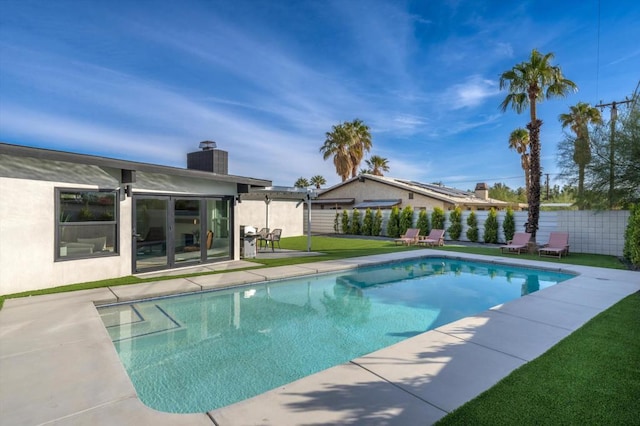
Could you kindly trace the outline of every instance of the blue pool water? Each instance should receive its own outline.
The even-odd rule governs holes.
[[[221,291],[207,292],[103,307],[98,310],[142,402],[157,410],[182,413],[203,412],[231,404],[385,347],[426,331],[568,279],[574,275],[539,270],[438,258],[425,258],[334,273],[259,284]]]

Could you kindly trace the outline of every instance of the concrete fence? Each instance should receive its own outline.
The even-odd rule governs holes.
[[[570,251],[575,252],[622,256],[624,244],[624,236],[629,216],[629,211],[556,211],[550,212],[544,211],[540,213],[539,227],[536,238],[539,244],[545,243],[552,231],[569,232]],[[336,212],[340,215],[338,219],[338,229],[341,230],[341,220],[343,210],[311,210],[311,231],[315,234],[327,234],[335,232],[334,227]],[[489,213],[488,211],[475,211],[478,221],[479,237],[478,241],[483,242],[484,223]],[[514,212],[516,231],[524,231],[524,225],[527,221],[527,211]],[[470,211],[462,211],[462,222],[463,228],[460,241],[468,241],[466,234],[468,227],[466,223]],[[505,242],[502,225],[505,215],[505,211],[499,211],[498,215],[499,229],[499,239],[501,243]],[[391,210],[383,210],[382,235],[386,235],[386,227]],[[445,228],[451,226],[448,217],[449,212],[445,212],[447,220]],[[418,217],[417,210],[414,214],[414,225]],[[351,219],[353,211],[347,210]],[[427,213],[431,222],[431,211]],[[362,219],[365,211],[360,211]],[[444,237],[449,240],[448,233]]]

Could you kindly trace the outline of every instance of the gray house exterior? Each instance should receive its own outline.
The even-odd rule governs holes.
[[[71,284],[126,276],[142,272],[239,259],[238,195],[251,189],[271,186],[271,181],[227,174],[227,153],[209,146],[189,155],[190,168],[186,169],[0,143],[0,295]]]

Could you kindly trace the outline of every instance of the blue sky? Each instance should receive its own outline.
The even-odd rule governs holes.
[[[499,74],[528,59],[532,48],[556,54],[553,61],[580,89],[567,98],[544,101],[537,110],[542,121],[542,166],[556,184],[556,145],[564,137],[557,116],[579,101],[592,103],[618,101],[632,94],[640,79],[640,4],[635,0],[599,1],[506,1],[253,0],[213,1],[109,0],[0,0],[0,141],[186,168],[186,153],[197,149],[199,141],[212,140],[229,153],[229,173],[272,180],[275,185],[291,186],[298,177],[324,176],[330,186],[340,181],[330,160],[324,161],[318,151],[332,125],[359,117],[372,128],[373,154],[389,159],[389,176],[473,189],[475,182],[501,182],[513,188],[525,185],[518,155],[508,149],[508,136],[514,128],[527,125],[528,113],[502,112],[497,108],[507,93],[498,89]]]

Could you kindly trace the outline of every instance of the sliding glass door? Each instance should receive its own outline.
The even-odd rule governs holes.
[[[134,199],[133,262],[134,272],[171,268],[230,259],[232,247],[230,236],[231,227],[230,213],[233,199],[229,197],[183,197],[148,195],[135,195]]]

